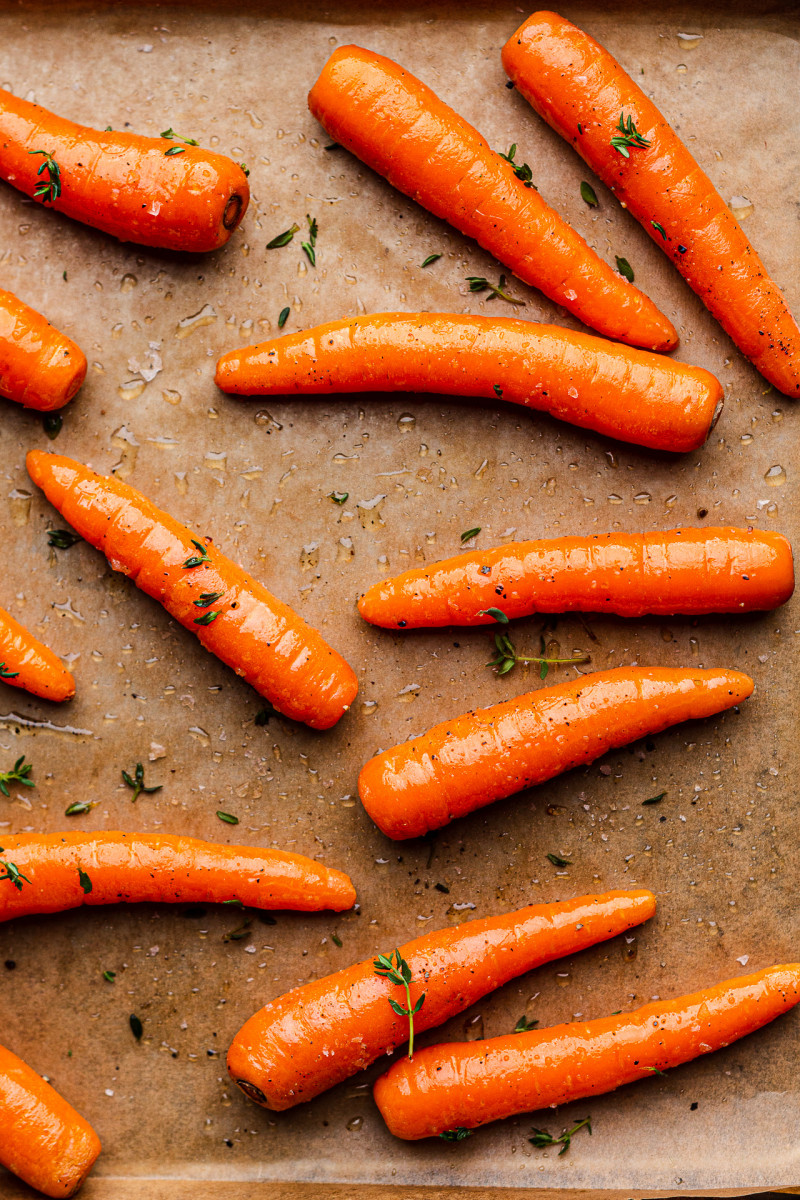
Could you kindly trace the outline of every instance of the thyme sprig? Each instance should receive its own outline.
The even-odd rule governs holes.
[[[473,1131],[463,1127],[459,1127],[455,1129],[444,1131],[438,1135],[443,1140],[450,1142],[460,1142],[472,1136]]]
[[[389,998],[389,1002],[394,1012],[401,1016],[406,1016],[409,1021],[408,1057],[413,1058],[414,1040],[414,1024],[413,1017],[422,1007],[426,995],[423,991],[413,1008],[411,1003],[410,986],[412,975],[410,967],[400,954],[399,949],[395,949],[394,955],[380,955],[373,962],[375,974],[387,979],[397,986],[403,987],[405,994],[406,1004],[405,1008],[393,998]]]
[[[165,131],[161,132],[160,137],[166,139],[173,139],[183,143],[186,145],[195,147],[199,145],[199,142],[195,139],[181,136],[170,127],[170,128]]]
[[[622,112],[617,127],[619,134],[614,136],[610,139],[611,146],[625,158],[630,158],[629,149],[634,148],[644,148],[650,146],[650,141],[642,136],[637,130],[631,115],[626,119]]]
[[[48,181],[42,181],[36,188],[34,192],[34,198],[41,197],[44,203],[50,202],[52,204],[62,193],[60,168],[52,154],[43,150],[31,150],[29,155],[41,155],[45,158],[37,173],[39,177],[46,170],[48,174]]]
[[[510,295],[505,291],[506,283],[506,275],[500,274],[498,285],[493,285],[485,277],[466,277],[470,292],[478,293],[488,289],[491,294],[487,299],[498,298],[515,306],[525,306],[525,301]]]
[[[34,781],[30,777],[32,770],[32,763],[25,763],[25,758],[23,754],[14,764],[13,768],[9,771],[0,773],[0,791],[4,796],[9,797],[9,784],[17,784],[28,787],[35,787]]]
[[[569,658],[552,657],[547,655],[544,636],[540,634],[540,655],[536,656],[521,655],[517,651],[507,632],[497,631],[493,637],[497,655],[485,665],[495,667],[498,675],[505,675],[518,663],[538,663],[540,667],[540,679],[546,679],[550,666],[580,664],[590,662],[590,655],[583,653],[574,654]],[[495,608],[480,611],[479,615],[489,615],[500,624],[505,625],[510,621],[504,612]]]
[[[523,182],[525,186],[530,188],[535,186],[532,181],[532,169],[527,163],[519,164],[515,163],[515,156],[517,149],[517,144],[512,144],[507,154],[500,152],[500,157],[506,161],[512,166],[515,176]]]
[[[133,777],[125,770],[121,771],[122,778],[125,784],[133,790],[132,802],[135,802],[140,794],[149,794],[154,793],[162,789],[163,785],[158,785],[146,786],[144,779],[144,770],[142,762],[136,762]]]
[[[0,662],[0,679],[8,679],[15,678],[19,675],[19,671],[11,671],[7,669],[5,662]]]
[[[30,884],[30,880],[20,872],[19,868],[12,862],[5,860],[0,860],[0,867],[4,868],[4,873],[0,874],[0,881],[9,880],[18,891],[22,890],[23,881]],[[0,845],[0,854],[4,853],[4,848]]]
[[[562,1145],[559,1156],[565,1155],[570,1146],[572,1137],[585,1126],[590,1136],[592,1132],[591,1117],[578,1121],[570,1130],[564,1130],[558,1138],[554,1137],[546,1131],[534,1128],[532,1137],[527,1140],[536,1148],[544,1148],[549,1146]]]
[[[192,545],[199,551],[199,555],[193,555],[186,559],[183,564],[184,568],[190,569],[211,561],[205,545],[197,540],[191,539]]]

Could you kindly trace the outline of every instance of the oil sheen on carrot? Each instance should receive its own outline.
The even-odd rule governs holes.
[[[87,369],[86,358],[76,343],[53,327],[46,318],[8,291],[0,289],[0,394],[26,407],[45,412],[63,407],[76,393],[84,381]]]
[[[0,683],[21,688],[43,699],[59,702],[70,699],[75,694],[75,679],[52,650],[37,639],[9,613],[0,608]]]

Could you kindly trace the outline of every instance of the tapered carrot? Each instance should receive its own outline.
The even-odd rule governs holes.
[[[35,1071],[12,1052],[0,1046],[0,1164],[32,1187],[50,1197],[71,1197],[80,1189],[101,1150],[99,1138],[91,1126]]]
[[[0,608],[0,680],[9,685],[22,688],[41,698],[56,701],[63,701],[71,698],[75,692],[75,680],[52,650],[38,640],[8,613]]]
[[[577,766],[590,763],[608,751],[688,719],[705,718],[737,704],[753,692],[753,680],[735,670],[628,667],[590,674],[443,722],[422,735],[373,757],[362,769],[358,783],[361,800],[370,816],[386,835],[395,839],[414,838],[483,806]]]
[[[249,187],[243,167],[223,155],[189,144],[174,137],[153,138],[116,130],[99,131],[75,123],[0,89],[0,177],[41,203],[126,242],[181,251],[207,252],[224,245],[243,217],[249,201]]]
[[[646,296],[611,269],[541,197],[535,189],[516,176],[514,167],[492,150],[482,135],[437,97],[434,92],[399,65],[377,53],[350,45],[335,50],[309,94],[309,108],[331,136],[401,191],[478,242],[518,276],[597,331],[609,337],[653,350],[671,349],[678,343],[674,327]]]
[[[242,569],[211,545],[211,538],[199,538],[133,488],[117,479],[101,476],[74,460],[41,451],[30,451],[26,461],[31,478],[44,491],[48,499],[90,544],[103,551],[114,569],[129,575],[140,589],[161,602],[170,614],[287,716],[319,729],[331,728],[349,707],[357,692],[357,679],[348,664],[325,642],[319,633]]]
[[[653,102],[599,43],[567,20],[550,11],[535,12],[508,41],[502,52],[503,65],[516,87],[544,119],[572,145],[672,261],[739,348],[770,383],[786,394],[800,395],[800,331],[782,296],[727,205]]]
[[[735,978],[688,996],[648,1004],[635,1011],[584,1022],[574,1022],[536,1031],[470,1042],[433,1045],[421,1050],[411,1059],[400,1060],[376,1082],[373,1095],[392,1134],[410,1141],[461,1128],[472,1129],[491,1121],[598,1095],[720,1049],[768,1023],[800,1002],[800,963],[772,967],[755,974]]]
[[[409,1019],[394,1012],[391,1002],[403,991],[376,972],[373,958],[299,987],[268,1003],[237,1032],[228,1054],[228,1071],[245,1094],[269,1109],[282,1110],[311,1099],[405,1042],[409,1034]],[[428,933],[399,948],[411,972],[410,996],[414,1005],[424,993],[424,1001],[413,1019],[416,1032],[437,1026],[508,981],[540,965],[612,937],[652,917],[656,898],[648,891],[616,891],[550,904],[542,904]]]
[[[35,913],[51,913],[86,905],[101,905],[120,902],[224,902],[237,899],[247,907],[309,911],[350,909],[356,898],[350,877],[305,856],[275,849],[211,843],[184,836],[119,832],[0,835],[0,868],[0,922]]]
[[[359,613],[370,623],[390,629],[494,624],[491,608],[512,619],[540,612],[610,612],[626,617],[708,614],[772,609],[786,602],[795,588],[791,544],[780,534],[762,530],[711,527],[636,534],[613,533],[518,542],[462,554],[374,585],[358,600]]]
[[[718,380],[705,370],[668,360],[655,354],[557,327],[504,318],[432,313],[381,313],[340,320],[228,353],[219,360],[215,382],[225,391],[240,394],[327,394],[339,392],[386,391],[432,392],[510,401],[629,442],[672,451],[688,451],[702,445],[721,410],[724,396]]]
[[[8,291],[0,289],[0,394],[24,406],[41,411],[52,411],[65,405],[76,393],[85,379],[87,364],[84,354],[74,342],[56,329],[41,315]]]

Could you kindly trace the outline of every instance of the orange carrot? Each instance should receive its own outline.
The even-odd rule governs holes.
[[[481,807],[583,764],[590,763],[608,751],[688,719],[704,718],[736,705],[751,694],[754,681],[738,671],[630,667],[589,674],[441,723],[420,736],[375,756],[361,769],[358,784],[362,804],[380,829],[393,840],[417,837]]]
[[[481,134],[444,103],[429,88],[397,64],[379,54],[352,45],[339,48],[331,56],[309,95],[309,107],[331,136],[403,192],[471,238],[513,270],[516,275],[604,335],[655,351],[674,348],[678,339],[672,324],[645,295],[612,270],[540,196],[534,186],[517,177],[514,167],[491,148]]]
[[[516,87],[546,121],[569,142],[664,251],[739,348],[770,383],[786,394],[800,395],[800,331],[785,302],[735,218],[711,182],[651,100],[602,46],[573,24],[553,12],[535,12],[508,41],[502,52],[503,65]]]
[[[99,1138],[91,1126],[35,1071],[12,1052],[0,1046],[0,1164],[32,1187],[50,1197],[71,1197],[80,1189],[101,1150]]]
[[[490,1121],[598,1095],[724,1047],[770,1022],[800,1001],[800,964],[787,964],[730,980],[699,992],[669,1001],[656,1001],[631,1012],[583,1022],[573,1022],[531,1032],[463,1043],[437,1044],[421,1050],[411,1059],[400,1060],[375,1083],[374,1098],[392,1134],[410,1141],[462,1128],[471,1130]]]
[[[305,856],[275,849],[211,843],[183,836],[121,832],[0,835],[0,868],[0,922],[33,913],[51,913],[81,906],[128,902],[224,902],[237,899],[247,907],[304,911],[343,910],[352,907],[356,896],[350,877]]]
[[[287,716],[319,729],[331,728],[349,707],[357,692],[357,679],[348,664],[301,618],[211,544],[211,538],[199,538],[133,488],[117,479],[101,476],[74,460],[41,451],[30,451],[26,461],[31,478],[86,541],[105,553],[113,568],[131,576],[138,587],[162,603],[170,614]]]
[[[249,201],[249,187],[243,167],[223,155],[191,145],[175,137],[152,138],[120,131],[99,131],[75,123],[0,89],[0,177],[45,205],[127,242],[179,251],[209,252],[225,244],[243,217]]]
[[[20,687],[41,698],[56,701],[63,701],[71,698],[75,692],[75,680],[52,650],[39,641],[7,612],[0,608],[0,681],[15,687]]]
[[[65,405],[76,393],[85,379],[87,364],[84,354],[74,342],[56,329],[41,315],[10,292],[0,289],[0,394],[24,406],[41,411],[52,411]]]
[[[429,392],[510,401],[629,442],[672,451],[687,451],[702,446],[721,410],[724,396],[718,380],[705,370],[585,334],[514,319],[438,313],[381,313],[344,319],[228,353],[219,360],[215,382],[225,391],[240,394],[319,394],[385,391]]]
[[[626,617],[708,614],[772,609],[788,601],[795,587],[791,544],[780,534],[762,530],[712,527],[640,534],[609,533],[520,542],[465,553],[426,567],[413,569],[370,588],[357,603],[363,619],[389,629],[461,625],[472,626],[496,623],[490,608],[514,619],[540,612],[610,612]]]
[[[396,1013],[390,1002],[403,992],[383,976],[376,975],[373,958],[299,987],[270,1002],[250,1019],[235,1036],[228,1055],[228,1069],[235,1082],[253,1100],[277,1112],[309,1100],[392,1051],[409,1037],[409,1019]],[[614,891],[557,903],[533,905],[511,913],[476,920],[423,935],[400,947],[399,954],[409,964],[412,980],[410,991],[414,1004],[424,992],[424,1002],[414,1018],[416,1032],[435,1027],[510,980],[542,964],[606,940],[652,917],[656,898],[648,891]]]

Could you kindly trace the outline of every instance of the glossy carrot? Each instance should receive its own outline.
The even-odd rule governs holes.
[[[75,680],[52,650],[38,640],[8,613],[0,608],[0,680],[9,685],[22,688],[34,695],[47,700],[63,701],[71,698],[75,692]]]
[[[414,569],[372,587],[358,600],[359,613],[370,623],[389,629],[496,624],[488,610],[493,608],[514,619],[540,612],[609,612],[626,617],[688,615],[768,610],[787,602],[795,588],[791,544],[780,534],[762,530],[711,527],[639,534],[609,533],[510,543],[496,547],[468,552],[426,567]]]
[[[567,20],[552,12],[535,12],[508,41],[502,52],[503,66],[517,88],[543,118],[572,145],[670,259],[732,339],[768,381],[785,394],[800,395],[800,331],[784,299],[725,202],[653,102],[599,43]],[[641,141],[633,143],[618,126],[630,120]],[[627,157],[612,144],[612,138],[624,138]]]
[[[420,1051],[411,1059],[400,1060],[375,1083],[374,1098],[392,1134],[412,1141],[459,1128],[472,1129],[495,1120],[605,1093],[725,1047],[768,1023],[800,1002],[800,964],[787,964],[730,980],[696,993],[668,1001],[653,1002],[634,1011],[585,1022],[573,1022],[536,1031],[469,1042],[432,1045]]]
[[[76,393],[85,379],[87,364],[84,354],[72,340],[53,327],[44,317],[8,291],[0,289],[0,394],[24,406],[41,411],[52,411],[65,405]]]
[[[671,361],[651,353],[558,327],[512,319],[437,313],[381,313],[347,318],[228,353],[219,360],[215,382],[225,391],[240,394],[321,394],[384,391],[429,392],[510,401],[629,442],[671,451],[687,451],[702,446],[721,410],[724,396],[718,380],[706,370]]]
[[[227,1057],[230,1076],[249,1097],[267,1108],[279,1111],[311,1099],[403,1044],[408,1038],[409,1020],[394,1013],[390,1001],[401,989],[376,974],[372,958],[278,996],[257,1013],[237,1032]],[[425,992],[425,1001],[413,1021],[417,1032],[436,1027],[506,982],[540,965],[612,937],[650,918],[655,911],[655,896],[644,890],[585,896],[558,903],[532,905],[510,913],[469,922],[423,935],[399,948],[412,973],[412,1004]]]
[[[113,568],[130,576],[139,588],[162,603],[170,614],[287,716],[321,730],[333,726],[352,703],[357,691],[357,679],[348,664],[325,642],[319,633],[241,568],[212,546],[210,537],[199,538],[133,488],[114,478],[101,476],[72,459],[40,451],[29,451],[26,462],[32,479],[83,538],[105,554]]]
[[[0,1164],[32,1187],[50,1197],[71,1197],[80,1189],[101,1150],[99,1138],[91,1126],[35,1071],[12,1052],[0,1046]]]
[[[356,898],[350,877],[305,856],[275,849],[211,843],[184,836],[120,832],[1,835],[0,866],[9,861],[25,879],[18,887],[12,880],[0,878],[0,922],[35,913],[53,913],[85,905],[150,902],[224,902],[237,899],[246,907],[310,911],[350,909]]]
[[[543,782],[578,765],[590,763],[608,751],[688,719],[708,717],[737,704],[750,695],[754,685],[750,677],[733,670],[623,667],[587,675],[443,722],[422,735],[373,757],[362,769],[358,783],[361,800],[372,819],[386,835],[394,839],[414,838],[512,793]]]
[[[652,350],[672,349],[678,341],[674,327],[647,297],[608,266],[544,200],[533,186],[528,186],[472,126],[439,99],[432,90],[391,59],[351,44],[334,51],[309,94],[309,108],[330,135],[398,189],[481,245],[521,278],[603,335]]]
[[[175,140],[147,137],[121,131],[98,131],[58,116],[0,88],[0,177],[41,203],[124,241],[179,251],[209,252],[225,244],[243,217],[249,201],[249,184],[241,166],[223,155]]]

